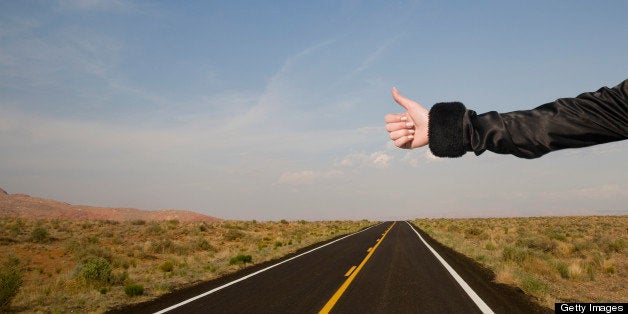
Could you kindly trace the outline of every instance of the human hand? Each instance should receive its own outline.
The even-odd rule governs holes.
[[[393,99],[401,106],[407,110],[405,113],[397,114],[389,114],[385,116],[386,129],[397,147],[411,149],[427,145],[429,141],[428,138],[428,131],[429,111],[418,103],[403,96],[398,92],[396,88],[392,88],[392,93]]]

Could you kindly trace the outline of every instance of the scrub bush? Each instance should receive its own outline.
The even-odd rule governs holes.
[[[144,289],[143,285],[135,284],[128,284],[130,285],[126,285],[124,289],[126,295],[130,297],[141,295],[143,295],[144,291]]]
[[[240,254],[235,257],[230,259],[229,265],[239,264],[243,264],[250,263],[252,262],[252,256],[250,255],[244,255]]]
[[[109,283],[111,276],[112,268],[109,262],[105,259],[101,257],[93,257],[89,259],[84,263],[80,267],[80,275],[89,281],[93,281],[103,283]]]
[[[43,227],[36,227],[32,230],[31,235],[31,239],[33,242],[40,243],[45,243],[49,241],[49,235],[48,230]]]
[[[18,292],[23,282],[22,277],[22,272],[20,266],[19,267],[20,262],[17,258],[12,256],[8,256],[4,262],[0,271],[0,309],[3,309],[9,306],[10,303],[13,298]]]

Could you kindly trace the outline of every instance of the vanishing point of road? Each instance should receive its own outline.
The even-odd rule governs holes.
[[[242,271],[187,289],[164,296],[155,301],[121,309],[117,312],[138,313],[407,313],[520,313],[551,312],[550,309],[539,307],[529,300],[520,290],[491,282],[490,272],[480,269],[475,263],[437,243],[408,222],[386,222],[308,249],[278,261],[250,267]]]

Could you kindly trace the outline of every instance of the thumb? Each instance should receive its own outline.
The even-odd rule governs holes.
[[[400,94],[396,88],[397,87],[393,87],[392,90],[392,96],[395,101],[396,102],[407,110],[409,111],[412,109],[416,108],[419,104],[414,101],[409,99]]]

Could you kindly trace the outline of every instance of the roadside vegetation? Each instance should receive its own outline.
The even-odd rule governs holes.
[[[496,275],[495,282],[517,286],[535,298],[542,305],[553,308],[555,302],[625,302],[628,298],[628,216],[604,216],[602,217],[559,217],[523,218],[457,219],[418,219],[412,222],[439,242],[473,259],[491,269]]]
[[[0,218],[0,249],[2,253],[0,264],[0,311],[65,313],[70,312],[102,312],[120,305],[144,301],[200,281],[210,280],[252,265],[279,258],[312,244],[357,231],[373,223],[366,221],[334,221],[316,222],[296,221],[264,222],[248,221],[196,222],[162,221],[158,222],[138,220],[129,222],[57,220],[30,220],[18,218]]]

